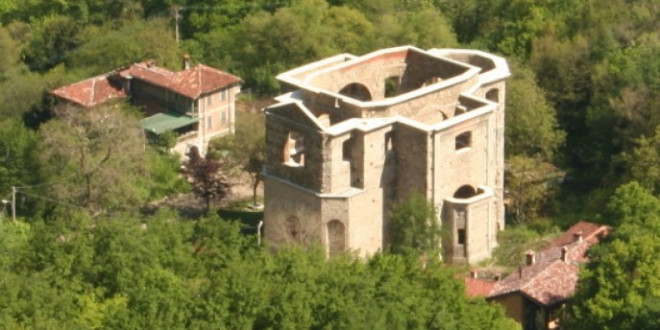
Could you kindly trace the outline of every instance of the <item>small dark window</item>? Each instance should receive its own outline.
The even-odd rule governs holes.
[[[385,80],[385,97],[387,98],[396,96],[398,94],[400,79],[398,76],[392,76],[394,77],[390,77]]]
[[[393,132],[392,131],[385,133],[385,152],[388,153],[394,150]]]
[[[456,136],[455,141],[455,149],[458,150],[471,147],[471,132],[465,132]]]
[[[466,241],[466,234],[465,229],[458,229],[457,232],[458,240],[458,244],[460,245],[464,245]]]

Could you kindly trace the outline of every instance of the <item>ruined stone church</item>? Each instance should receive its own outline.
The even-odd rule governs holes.
[[[503,185],[504,165],[505,81],[510,75],[506,61],[500,57],[477,50],[439,49],[422,50],[411,45],[380,50],[361,56],[341,54],[293,69],[278,76],[285,93],[275,99],[279,102],[266,109],[265,223],[265,236],[273,244],[294,241],[303,242],[320,241],[330,256],[349,250],[366,257],[386,248],[388,243],[388,215],[391,205],[415,192],[423,194],[437,209],[438,220],[449,235],[443,242],[444,258],[449,261],[474,263],[489,257],[496,246],[498,233],[504,226]]]

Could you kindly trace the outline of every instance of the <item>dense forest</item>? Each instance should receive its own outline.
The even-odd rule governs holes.
[[[92,114],[54,106],[47,90],[148,58],[162,66],[177,70],[186,52],[196,61],[242,76],[244,94],[268,98],[278,93],[277,73],[337,53],[363,54],[381,48],[408,44],[423,48],[476,48],[505,56],[512,70],[506,97],[507,190],[510,198],[509,232],[541,235],[563,229],[581,219],[614,225],[614,234],[592,252],[592,261],[581,274],[580,290],[566,310],[567,323],[576,328],[610,329],[657,328],[660,315],[660,123],[660,1],[654,0],[15,0],[0,0],[0,196],[3,200],[0,231],[0,328],[406,328],[471,329],[512,327],[499,308],[466,297],[454,271],[434,259],[424,264],[406,247],[362,262],[349,255],[326,261],[321,250],[291,247],[274,253],[249,235],[241,235],[239,225],[212,215],[190,220],[169,209],[145,213],[148,203],[192,189],[181,176],[179,161],[158,144],[146,145],[137,127],[138,110],[126,105],[99,108]],[[11,221],[11,195],[15,195],[18,221]]]

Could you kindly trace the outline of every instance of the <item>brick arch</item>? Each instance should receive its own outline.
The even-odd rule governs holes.
[[[338,93],[362,101],[371,101],[372,99],[371,93],[368,88],[364,85],[360,83],[350,83],[342,88]]]

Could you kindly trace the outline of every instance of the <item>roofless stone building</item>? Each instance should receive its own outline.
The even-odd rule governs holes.
[[[362,56],[341,54],[299,67],[278,76],[286,93],[276,98],[278,103],[266,109],[267,164],[265,170],[265,235],[274,245],[289,241],[321,241],[331,256],[346,250],[357,250],[362,255],[371,255],[388,245],[388,211],[393,202],[404,199],[415,191],[424,195],[438,209],[438,220],[451,234],[443,243],[446,260],[473,263],[489,257],[497,244],[497,234],[504,226],[504,209],[503,205],[505,80],[510,75],[505,59],[480,51],[449,49],[423,50],[409,46],[381,50]]]

